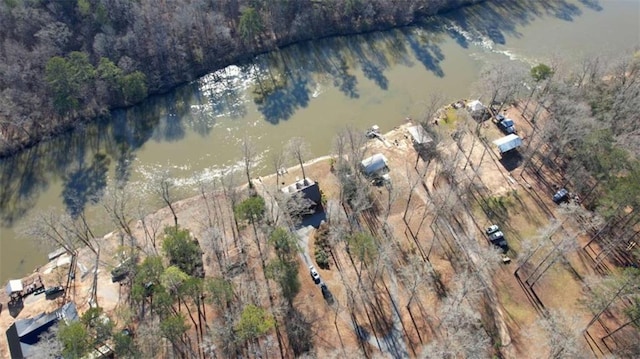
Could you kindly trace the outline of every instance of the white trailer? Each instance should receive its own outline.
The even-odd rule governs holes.
[[[498,139],[493,142],[498,148],[501,154],[503,154],[507,152],[517,148],[522,145],[522,140],[517,134],[511,134],[504,137]]]

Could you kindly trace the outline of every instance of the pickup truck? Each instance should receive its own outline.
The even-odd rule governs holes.
[[[512,119],[507,118],[503,115],[499,113],[496,117],[498,125],[499,128],[506,134],[512,134],[516,132],[514,122]]]

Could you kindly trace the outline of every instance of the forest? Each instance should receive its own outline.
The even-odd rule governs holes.
[[[0,34],[0,155],[6,155],[56,133],[67,130],[79,122],[109,115],[109,110],[138,103],[150,95],[168,91],[176,86],[228,65],[251,59],[255,55],[301,41],[336,35],[352,34],[412,24],[427,16],[463,5],[480,2],[476,0],[408,0],[404,1],[378,0],[373,1],[351,0],[230,0],[212,1],[198,0],[140,1],[118,0],[2,0],[0,4],[0,21],[4,29]]]

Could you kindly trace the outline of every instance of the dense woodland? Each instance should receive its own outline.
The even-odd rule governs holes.
[[[341,34],[350,34],[411,24],[419,18],[479,0],[412,0],[402,1],[380,0],[371,1],[353,0],[285,0],[271,1],[259,0],[185,1],[72,0],[64,1],[34,0],[2,0],[0,4],[0,22],[3,27],[0,37],[0,152],[5,154],[69,127],[78,121],[108,114],[109,109],[135,104],[151,94],[162,93],[214,70],[250,58],[254,55],[300,41]]]

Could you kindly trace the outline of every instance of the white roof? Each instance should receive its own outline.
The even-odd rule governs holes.
[[[493,141],[494,144],[499,148],[500,152],[505,152],[515,148],[521,145],[522,144],[522,140],[518,135],[514,134],[511,134]]]
[[[19,292],[23,290],[23,285],[21,280],[10,280],[7,285],[6,287],[6,291],[7,295],[10,295],[15,292]]]
[[[387,160],[385,156],[379,153],[363,160],[361,164],[363,168],[363,172],[368,175],[372,174],[384,168],[387,164]]]
[[[482,110],[486,107],[478,100],[475,100],[468,103],[467,106],[471,111],[477,111]]]
[[[415,142],[418,144],[425,144],[433,141],[432,140],[432,139],[429,135],[420,124],[415,126],[412,126],[407,129],[410,134]]]

